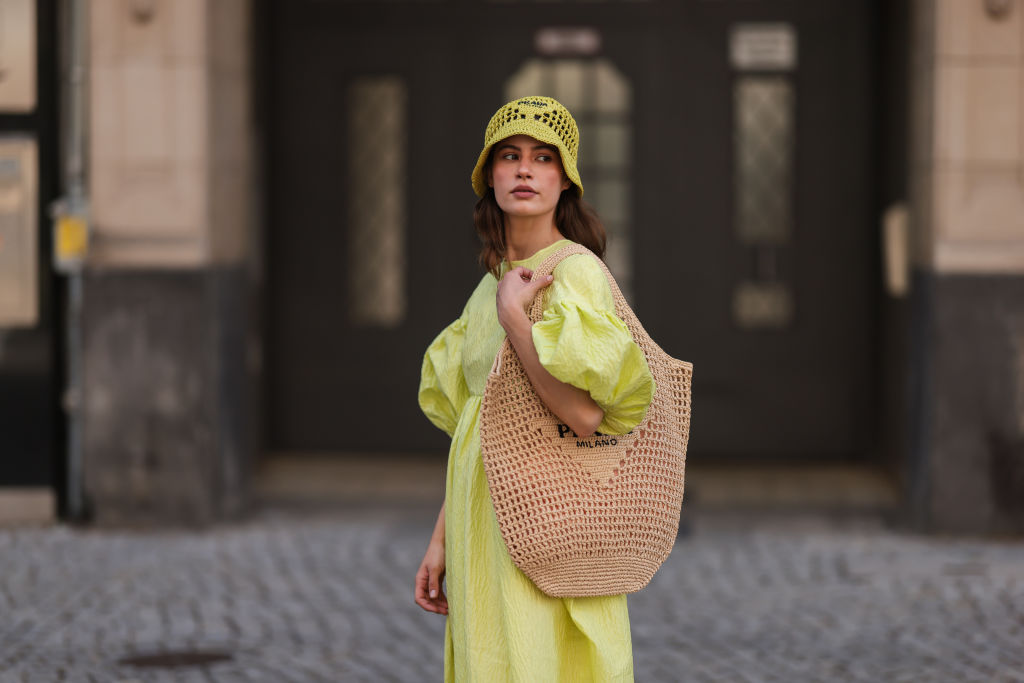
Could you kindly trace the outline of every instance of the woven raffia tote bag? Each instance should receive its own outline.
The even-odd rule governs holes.
[[[577,437],[541,402],[507,337],[489,374],[482,403],[480,432],[483,462],[500,530],[513,561],[544,593],[558,598],[622,594],[642,589],[669,555],[677,535],[684,485],[685,454],[689,431],[692,364],[669,357],[645,332],[603,262],[584,246],[573,244],[554,253],[535,270],[533,279],[545,277],[567,256],[586,253],[599,261],[610,283],[617,314],[645,355],[657,389],[643,421],[628,435]],[[543,289],[528,311],[532,323],[541,320]]]

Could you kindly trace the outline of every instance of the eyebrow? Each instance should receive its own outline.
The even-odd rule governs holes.
[[[555,152],[555,148],[553,146],[546,144],[540,144],[532,147],[533,151],[544,150]],[[520,151],[520,147],[516,145],[510,144],[501,144],[498,149],[500,151],[506,149],[506,148],[515,150],[516,151]]]

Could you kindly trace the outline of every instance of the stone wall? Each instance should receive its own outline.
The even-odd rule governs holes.
[[[101,523],[207,523],[244,510],[247,472],[256,448],[259,343],[256,302],[259,241],[254,219],[254,137],[249,66],[252,9],[248,0],[94,0],[90,4],[90,188],[92,240],[84,278],[83,349],[84,478],[86,499],[95,520]]]
[[[909,349],[911,443],[907,482],[913,517],[920,526],[940,531],[974,532],[1024,531],[1024,348],[1024,10],[1023,0],[917,0],[914,4],[914,33],[911,75],[911,201],[914,244],[913,318]]]

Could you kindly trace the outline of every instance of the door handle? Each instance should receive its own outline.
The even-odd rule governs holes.
[[[898,202],[891,205],[885,210],[882,220],[882,236],[883,266],[886,289],[890,296],[897,298],[905,297],[909,289],[909,212],[906,202]]]

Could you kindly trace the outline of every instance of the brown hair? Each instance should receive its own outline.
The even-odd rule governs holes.
[[[557,229],[566,238],[586,247],[603,259],[606,247],[606,231],[599,217],[592,207],[581,199],[574,184],[562,192],[557,203],[554,218]],[[501,261],[506,257],[505,230],[505,214],[496,201],[493,188],[488,187],[484,195],[478,201],[474,209],[473,218],[475,227],[482,244],[479,256],[480,264],[498,279]],[[490,164],[489,160],[485,168],[485,177]]]

